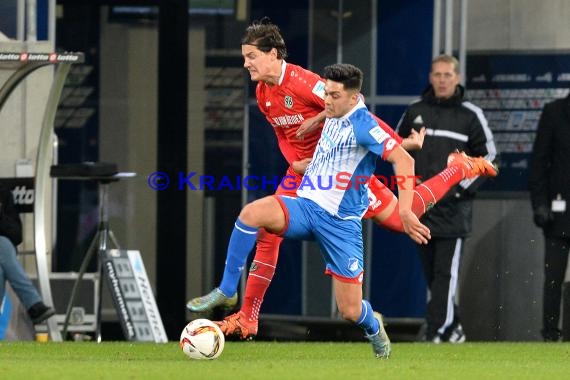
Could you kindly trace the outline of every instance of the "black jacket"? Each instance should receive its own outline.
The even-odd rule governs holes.
[[[488,127],[487,122],[480,108],[464,100],[464,89],[459,85],[451,98],[443,99],[436,98],[432,87],[430,86],[424,92],[420,100],[410,105],[401,119],[397,129],[401,136],[408,136],[412,128],[418,131],[424,126],[428,129],[422,150],[410,152],[415,160],[415,171],[423,180],[427,180],[444,169],[447,165],[448,154],[456,150],[465,151],[468,155],[477,156],[484,156],[491,161],[495,160],[497,154],[491,131]],[[475,190],[481,183],[484,178],[477,178],[470,180],[465,180],[456,186],[428,212],[420,220],[430,228],[433,237],[463,237],[468,235],[472,228],[472,200]]]
[[[16,246],[22,242],[22,226],[18,211],[14,204],[12,192],[7,188],[1,185],[0,186],[0,235],[5,236]]]
[[[570,229],[570,188],[570,95],[563,99],[559,99],[545,105],[539,121],[530,167],[529,184],[532,206],[535,213],[540,206],[551,211],[551,203],[559,194],[567,203],[567,212],[551,212],[552,221],[544,226],[545,235],[570,237]]]

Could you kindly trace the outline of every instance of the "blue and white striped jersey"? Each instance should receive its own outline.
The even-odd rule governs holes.
[[[371,115],[363,102],[360,102],[348,113],[342,117],[327,119],[323,128],[322,134],[316,148],[311,162],[307,168],[305,174],[297,192],[297,196],[312,200],[329,213],[342,219],[348,219],[361,218],[367,209],[369,201],[367,191],[370,176],[374,173],[377,157],[382,155],[387,150],[391,150],[397,143],[382,129]]]

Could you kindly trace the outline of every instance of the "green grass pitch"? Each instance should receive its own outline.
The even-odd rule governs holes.
[[[176,379],[343,379],[462,379],[562,379],[570,377],[570,343],[467,343],[459,345],[444,344],[400,343],[393,344],[392,357],[387,360],[374,359],[369,343],[321,343],[255,342],[227,342],[223,354],[213,361],[187,359],[175,342],[164,344],[151,344],[120,342],[104,342],[99,344],[91,342],[38,343],[32,342],[0,342],[0,379],[6,379]]]

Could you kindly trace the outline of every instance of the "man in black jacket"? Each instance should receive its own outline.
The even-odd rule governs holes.
[[[464,151],[470,156],[483,156],[492,162],[496,156],[496,149],[491,131],[481,109],[463,99],[464,89],[460,84],[459,63],[453,56],[441,55],[433,59],[429,76],[430,86],[423,92],[421,100],[411,104],[404,114],[398,126],[399,135],[408,135],[412,129],[418,130],[426,126],[427,132],[422,150],[411,153],[415,160],[416,175],[422,178],[429,178],[435,174],[439,168],[446,165],[449,152],[456,150]],[[437,343],[444,341],[459,342],[465,341],[465,335],[461,326],[455,299],[460,259],[463,247],[463,239],[471,233],[472,217],[472,200],[475,190],[483,179],[477,177],[459,183],[420,220],[431,229],[432,238],[427,245],[420,246],[424,271],[431,296],[427,306],[426,323],[427,321],[426,340]]]
[[[45,305],[42,300],[37,290],[25,272],[22,266],[16,256],[16,246],[22,242],[22,227],[18,212],[14,205],[12,193],[9,189],[0,185],[0,304],[2,303],[5,293],[5,285],[6,281],[10,283],[14,291],[26,309],[30,318],[34,324],[38,324],[55,314],[55,310]]]
[[[542,334],[545,341],[558,341],[561,335],[558,325],[559,321],[561,294],[561,288],[565,275],[570,244],[570,214],[567,209],[567,201],[570,197],[570,130],[570,96],[546,104],[540,118],[530,167],[529,186],[535,224],[543,229],[545,240],[545,274],[543,294],[543,327]]]

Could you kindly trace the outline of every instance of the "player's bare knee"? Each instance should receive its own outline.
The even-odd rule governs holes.
[[[279,218],[279,212],[283,213],[274,197],[266,197],[252,202],[244,206],[239,216],[240,220],[247,225],[254,227],[263,227],[271,230],[274,226],[274,220]]]
[[[251,226],[257,226],[259,222],[259,206],[254,202],[248,204],[244,206],[240,213],[239,218],[244,224]]]
[[[338,305],[339,312],[343,319],[354,322],[358,320],[360,316],[361,312],[360,308],[350,305]]]

